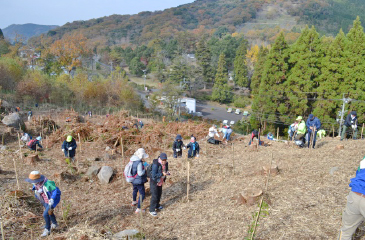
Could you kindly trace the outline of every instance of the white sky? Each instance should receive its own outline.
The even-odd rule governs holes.
[[[4,28],[12,24],[21,24],[30,23],[46,25],[62,25],[68,22],[79,20],[87,20],[107,16],[114,14],[135,14],[144,11],[150,11],[163,10],[167,8],[176,7],[180,5],[193,2],[194,0],[119,0],[0,0],[0,28]]]

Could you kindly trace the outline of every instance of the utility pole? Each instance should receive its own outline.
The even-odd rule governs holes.
[[[146,92],[146,73],[147,69],[141,71],[145,72],[144,73],[144,89]]]
[[[339,136],[341,136],[341,132],[342,128],[343,120],[345,112],[345,104],[349,103],[349,101],[350,103],[352,99],[348,98],[345,98],[345,94],[343,94],[343,97],[342,102],[343,100],[342,110],[340,114],[341,115],[340,124],[338,132],[339,132]]]

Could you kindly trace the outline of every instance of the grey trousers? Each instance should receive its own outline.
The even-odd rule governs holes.
[[[347,202],[346,207],[342,215],[342,225],[338,239],[341,240],[351,240],[353,235],[358,227],[365,219],[365,198],[356,194],[355,193],[351,191],[347,197]]]

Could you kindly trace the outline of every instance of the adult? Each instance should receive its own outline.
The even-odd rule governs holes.
[[[352,178],[350,184],[351,190],[347,197],[347,202],[346,207],[342,215],[342,226],[340,230],[339,238],[337,239],[344,240],[348,240],[352,239],[352,236],[355,232],[357,228],[365,219],[365,156],[360,163],[359,169],[357,169],[355,178]]]
[[[233,131],[231,127],[228,125],[227,125],[223,128],[227,129],[224,131],[223,129],[224,137],[223,135],[223,140],[226,140],[227,143],[230,139],[230,135],[231,135]]]
[[[133,206],[137,205],[137,208],[135,212],[138,213],[141,211],[141,204],[140,200],[142,197],[142,202],[145,198],[145,188],[144,184],[147,182],[147,174],[144,166],[143,159],[145,159],[149,157],[148,153],[147,155],[143,148],[139,148],[130,159],[131,162],[133,162],[131,172],[132,176],[136,176],[132,183],[133,189],[132,198],[133,196],[132,205]],[[140,196],[137,202],[137,195],[138,191]]]
[[[295,121],[295,122],[290,125],[288,131],[290,141],[292,141],[293,138],[298,129],[298,125],[299,123],[297,118]]]
[[[43,216],[46,224],[43,232],[41,237],[45,237],[51,234],[51,229],[58,228],[58,225],[54,213],[54,209],[60,201],[61,196],[61,192],[57,186],[56,188],[55,182],[49,180],[43,175],[42,175],[37,171],[32,171],[29,176],[25,181],[34,184],[32,189],[35,193],[35,197],[40,201],[44,208]]]
[[[302,116],[298,116],[296,120],[296,122],[298,122],[297,128],[296,132],[297,132],[294,138],[295,142],[298,146],[303,147],[305,143],[305,135],[307,130],[306,127],[306,123],[304,121]]]
[[[312,147],[315,148],[317,132],[320,128],[321,127],[321,123],[319,119],[312,114],[310,114],[306,122],[306,126],[308,131],[308,148],[310,147],[311,137],[313,134],[313,143]]]
[[[216,125],[212,125],[212,126],[210,129],[209,127],[208,138],[207,142],[213,144],[220,144],[221,142],[221,141],[214,138],[216,135],[219,139],[220,135],[218,133],[217,127]]]
[[[193,136],[192,135],[190,142],[190,143],[185,147],[189,149],[188,152],[188,158],[200,157],[199,156],[200,148],[198,142],[196,142],[196,138]]]
[[[33,140],[28,141],[27,145],[29,149],[35,151],[37,150],[37,145],[39,148],[43,148],[41,144],[40,145],[40,141],[43,139],[39,136],[35,139],[31,139]]]
[[[150,189],[151,195],[150,206],[149,211],[152,216],[157,216],[156,208],[157,210],[161,210],[164,208],[160,204],[161,197],[162,193],[162,184],[163,183],[159,184],[161,181],[165,181],[165,176],[169,174],[168,173],[167,157],[166,153],[161,153],[158,159],[154,159],[152,165],[151,175],[150,182]],[[163,169],[163,165],[165,165],[165,172]]]
[[[71,158],[73,162],[76,152],[77,145],[75,140],[70,134],[63,143],[61,148],[64,153],[66,158]]]
[[[344,139],[347,129],[351,127],[353,131],[353,139],[355,140],[357,139],[357,135],[358,131],[357,124],[358,124],[357,113],[356,111],[352,111],[346,118],[341,134],[341,141]]]
[[[177,135],[174,142],[173,143],[173,147],[172,145],[173,150],[174,158],[178,158],[177,157],[181,158],[182,156],[182,151],[183,147],[185,150],[185,146],[182,140],[182,136],[179,134],[177,134]]]
[[[33,115],[32,111],[30,111],[32,110],[28,111],[27,116],[28,114],[28,121],[30,121]]]

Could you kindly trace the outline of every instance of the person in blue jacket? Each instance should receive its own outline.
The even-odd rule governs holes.
[[[358,124],[357,113],[356,111],[352,111],[346,118],[341,134],[341,141],[344,139],[347,129],[351,127],[353,131],[353,139],[356,140],[357,138],[358,129],[357,126]]]
[[[71,158],[74,162],[74,159],[76,152],[77,145],[75,140],[70,134],[63,143],[62,146],[62,151],[64,152],[65,156],[66,157]]]
[[[358,227],[365,219],[365,156],[359,166],[356,172],[356,177],[352,178],[350,184],[351,190],[347,197],[347,202],[346,207],[342,215],[342,227],[341,227],[338,239],[341,240],[351,240],[353,235]]]
[[[44,230],[41,237],[46,237],[51,233],[51,229],[57,228],[58,226],[54,213],[54,209],[60,201],[61,196],[61,192],[57,186],[56,188],[55,182],[48,180],[45,176],[40,174],[39,171],[32,171],[29,176],[25,181],[34,184],[32,189],[35,193],[35,197],[41,202],[45,209],[43,213],[44,218],[46,223]]]
[[[150,182],[150,189],[151,195],[150,206],[149,210],[150,214],[151,215],[155,217],[157,216],[156,209],[158,210],[162,210],[164,208],[160,204],[161,197],[162,193],[162,186],[165,180],[166,180],[166,176],[169,175],[168,168],[167,157],[166,153],[161,153],[158,159],[154,159],[152,165],[151,175]]]
[[[190,143],[185,147],[189,149],[188,152],[188,158],[200,157],[199,156],[200,148],[198,142],[196,142],[196,138],[193,136],[192,135],[190,142]]]
[[[313,142],[313,148],[315,148],[316,140],[317,131],[320,129],[321,125],[321,123],[319,119],[312,114],[310,114],[306,122],[306,124],[308,132],[308,149],[310,146],[310,142],[312,133],[314,133]]]

